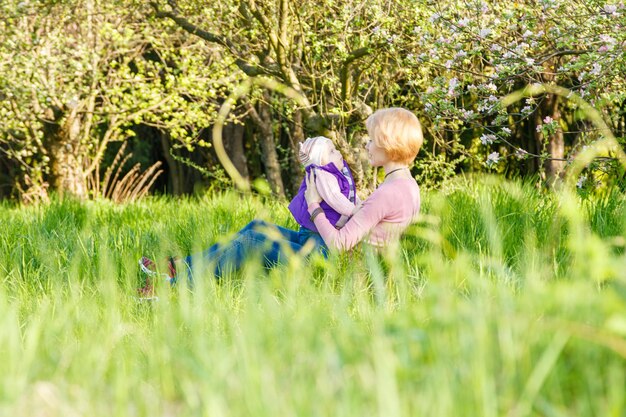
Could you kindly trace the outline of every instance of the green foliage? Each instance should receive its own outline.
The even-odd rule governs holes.
[[[229,60],[208,59],[212,50],[199,40],[182,38],[167,22],[146,20],[147,9],[145,5],[117,1],[104,3],[88,1],[44,3],[9,1],[0,5],[0,12],[11,17],[0,24],[4,39],[0,47],[0,96],[0,116],[5,122],[0,130],[0,141],[7,156],[18,162],[26,175],[34,177],[41,172],[44,181],[51,181],[59,174],[55,167],[59,152],[69,146],[76,160],[70,163],[84,178],[98,168],[107,147],[112,141],[123,141],[134,134],[130,128],[139,124],[146,124],[167,130],[170,136],[186,144],[194,142],[200,130],[211,125],[218,99],[223,97],[231,79],[225,78],[225,70],[230,64]]]
[[[192,199],[153,198],[129,206],[99,202],[54,201],[48,206],[20,208],[4,204],[0,213],[0,269],[5,277],[0,285],[0,388],[0,412],[4,415],[202,415],[369,415],[374,409],[383,415],[622,415],[626,407],[626,376],[624,243],[626,198],[616,190],[605,199],[581,201],[569,194],[539,191],[530,184],[501,182],[479,176],[471,181],[449,181],[441,192],[424,193],[423,215],[405,236],[400,247],[377,256],[362,249],[326,261],[318,257],[307,262],[297,259],[266,274],[252,263],[241,273],[215,282],[211,276],[197,277],[195,290],[159,288],[160,301],[151,304],[135,300],[139,255],[183,254],[200,250],[259,216],[286,226],[291,222],[286,208],[247,196],[224,194]]]
[[[581,148],[601,138],[577,103],[548,94],[527,98],[503,108],[500,98],[529,84],[540,83],[568,88],[599,109],[618,136],[624,137],[625,5],[609,1],[557,0],[519,2],[447,0],[442,2],[305,0],[295,3],[272,1],[127,1],[95,2],[90,0],[34,2],[11,0],[1,3],[0,75],[0,149],[20,176],[12,187],[24,195],[43,195],[55,176],[58,149],[55,140],[71,147],[72,165],[81,178],[98,169],[109,142],[129,140],[139,126],[159,128],[177,146],[201,155],[209,147],[207,131],[213,124],[218,107],[252,76],[268,81],[235,104],[232,117],[246,121],[247,157],[253,167],[273,165],[282,174],[296,164],[265,160],[251,140],[257,133],[249,126],[266,123],[266,131],[280,137],[281,159],[293,158],[297,140],[309,134],[331,135],[355,167],[364,159],[360,141],[364,120],[373,110],[387,106],[405,106],[422,119],[426,134],[424,158],[414,170],[425,185],[434,186],[460,172],[490,172],[510,176],[556,174]],[[274,91],[263,91],[271,83],[290,87],[302,96],[299,103]],[[264,107],[266,119],[254,117],[252,110]],[[603,168],[591,167],[588,178],[602,175]],[[210,157],[205,157],[208,172],[215,171]],[[215,187],[229,186],[216,175]],[[363,178],[368,167],[354,170]],[[620,175],[613,165],[607,176]]]
[[[446,142],[461,141],[468,150],[470,158],[485,161],[487,154],[498,153],[498,162],[488,162],[487,167],[505,164],[517,172],[521,157],[540,160],[538,164],[526,164],[541,169],[543,163],[555,158],[556,171],[560,169],[559,160],[574,156],[582,144],[588,144],[599,138],[590,124],[575,118],[579,108],[566,100],[559,101],[548,95],[527,99],[505,109],[498,106],[500,97],[530,84],[545,83],[564,87],[580,95],[603,112],[607,118],[616,121],[623,117],[623,100],[625,59],[623,26],[626,15],[623,3],[616,4],[609,1],[588,2],[555,0],[536,2],[451,1],[432,5],[429,16],[420,15],[410,23],[415,26],[411,36],[403,38],[403,46],[407,52],[404,59],[406,68],[429,67],[430,81],[424,90],[417,93],[424,103],[427,118],[432,121],[435,143],[447,153]],[[479,138],[484,151],[471,150],[471,143]],[[526,167],[527,173],[536,174],[534,170]],[[470,141],[463,135],[472,132]],[[465,167],[477,168],[476,164]]]

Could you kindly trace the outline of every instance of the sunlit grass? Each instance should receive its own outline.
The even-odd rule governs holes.
[[[0,415],[91,416],[267,416],[342,415],[513,416],[626,415],[626,262],[623,251],[626,214],[624,197],[618,191],[595,201],[579,201],[572,196],[540,192],[530,186],[483,179],[452,183],[441,191],[424,195],[422,221],[409,230],[400,247],[380,256],[361,250],[325,261],[297,261],[266,274],[254,265],[218,283],[209,275],[196,280],[194,291],[161,287],[158,303],[139,302],[133,295],[139,280],[136,261],[143,253],[155,257],[198,251],[257,217],[293,227],[286,207],[231,193],[197,200],[152,199],[126,206],[98,203],[56,202],[46,207],[13,208],[5,205],[0,214],[0,271],[3,281],[0,292]]]

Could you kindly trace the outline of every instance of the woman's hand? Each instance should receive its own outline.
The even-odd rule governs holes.
[[[315,182],[315,174],[312,168],[306,176],[306,185],[307,187],[305,193],[305,198],[309,206],[315,203],[320,203],[322,200],[317,189]]]

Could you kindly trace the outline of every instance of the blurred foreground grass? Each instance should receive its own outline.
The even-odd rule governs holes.
[[[170,253],[184,254],[200,250],[257,217],[293,227],[286,207],[232,194],[192,200],[153,199],[127,206],[98,203],[55,202],[46,207],[0,207],[0,415],[15,416],[450,416],[626,416],[626,261],[625,257],[626,199],[615,191],[593,201],[581,201],[567,193],[547,194],[523,184],[482,179],[452,184],[439,193],[424,193],[421,222],[409,230],[400,246],[379,257],[360,250],[325,261],[296,261],[265,274],[252,264],[243,273],[217,283],[209,276],[197,280],[195,290],[161,288],[159,303],[138,302],[133,295],[138,282],[137,260],[143,253],[158,258]]]

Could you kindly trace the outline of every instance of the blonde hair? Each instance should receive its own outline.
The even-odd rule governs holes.
[[[368,117],[366,121],[366,127],[371,140],[379,147],[383,149],[391,161],[409,164],[413,162],[423,143],[423,135],[421,125],[416,116],[408,110],[401,108],[387,108],[378,110]]]

